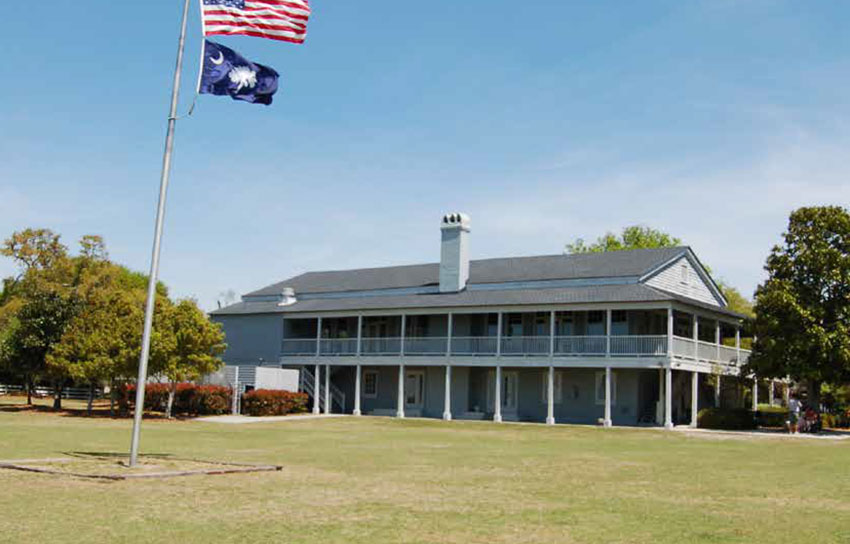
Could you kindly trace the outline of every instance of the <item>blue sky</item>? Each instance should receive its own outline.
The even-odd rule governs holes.
[[[566,242],[639,223],[663,229],[688,242],[717,275],[749,294],[763,277],[763,260],[783,230],[790,210],[806,204],[850,204],[850,34],[846,33],[850,4],[841,1],[810,3],[756,0],[606,2],[554,0],[516,2],[485,0],[415,2],[315,0],[307,45],[297,46],[254,38],[221,37],[218,41],[278,70],[284,79],[275,104],[268,108],[202,95],[195,116],[179,122],[160,276],[178,296],[194,296],[209,310],[228,289],[240,294],[304,271],[438,261],[438,219],[447,211],[465,211],[473,217],[472,258],[559,253]],[[6,5],[0,45],[7,63],[0,98],[0,235],[30,226],[52,227],[72,245],[83,233],[103,234],[116,261],[147,270],[181,1],[140,2],[47,0]],[[200,43],[197,7],[193,0],[182,109],[191,101]],[[0,276],[13,272],[11,262],[0,261]]]

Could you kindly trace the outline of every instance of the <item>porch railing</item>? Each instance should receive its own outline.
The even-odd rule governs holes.
[[[667,352],[667,335],[644,335],[642,336],[611,336],[611,356],[664,356]]]
[[[371,355],[400,355],[402,342],[400,337],[365,337],[361,339],[361,353]]]
[[[698,341],[698,356],[699,360],[706,361],[714,361],[718,359],[717,354],[717,344],[702,341]]]
[[[541,355],[548,354],[550,349],[550,336],[518,336],[516,337],[508,337],[502,338],[502,342],[501,351],[502,355],[516,356],[517,355],[525,356],[530,355]]]
[[[495,355],[497,351],[498,338],[494,336],[481,336],[479,337],[452,337],[451,342],[451,351],[452,355],[466,356],[487,355]]]
[[[404,339],[404,351],[405,355],[445,355],[448,347],[448,337],[409,337]]]
[[[572,356],[603,357],[608,354],[609,337],[600,336],[557,336],[552,339],[548,336],[527,336],[505,337],[501,338],[501,355],[506,356],[547,356],[552,348],[556,357]],[[378,355],[395,356],[434,356],[445,355],[449,346],[449,338],[444,337],[370,337],[362,337],[359,355],[374,356]],[[673,336],[672,354],[677,358],[731,365],[743,365],[748,359],[750,351],[703,341],[695,343],[693,339]],[[635,357],[639,356],[666,357],[668,340],[666,335],[610,336],[610,356],[615,357]],[[495,356],[498,351],[498,339],[494,336],[475,337],[451,337],[451,356]],[[321,339],[319,346],[319,356],[357,356],[357,338],[340,339]],[[316,356],[317,339],[285,339],[282,344],[282,356]]]
[[[606,336],[555,336],[554,351],[555,355],[564,356],[604,356],[606,353]]]
[[[335,355],[340,356],[357,355],[357,339],[347,338],[349,339],[322,339],[320,343],[320,353],[323,355],[333,356]]]

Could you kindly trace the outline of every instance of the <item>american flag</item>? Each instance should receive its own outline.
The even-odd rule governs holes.
[[[267,38],[296,43],[303,43],[306,36],[307,24],[311,11],[308,0],[202,0],[204,36],[237,34]]]

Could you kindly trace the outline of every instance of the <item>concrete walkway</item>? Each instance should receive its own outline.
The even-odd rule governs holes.
[[[255,417],[239,415],[226,415],[203,417],[194,419],[194,421],[205,422],[228,424],[246,424],[259,423],[301,421],[331,418],[348,417],[347,415],[341,414],[321,414],[317,415],[311,414],[298,414],[300,415],[276,416],[263,416]]]
[[[724,437],[761,438],[776,438],[794,440],[804,439],[813,440],[846,440],[850,439],[850,432],[827,430],[818,434],[804,433],[790,434],[784,431],[765,429],[750,431],[718,430],[710,429],[696,429],[685,426],[677,426],[672,429],[676,432],[680,432],[688,434]]]

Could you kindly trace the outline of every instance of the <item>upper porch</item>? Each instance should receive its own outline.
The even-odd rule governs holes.
[[[718,366],[721,372],[734,373],[748,359],[749,351],[741,348],[740,324],[734,320],[671,305],[667,308],[615,308],[571,310],[545,310],[413,313],[401,312],[397,313],[298,317],[284,318],[281,362],[292,363],[301,358],[327,357],[339,359],[338,364],[352,363],[367,357],[371,363],[386,358],[410,357],[420,361],[436,359],[444,364],[447,357],[455,364],[479,364],[494,358],[505,359],[504,365],[572,364],[597,361],[601,367],[610,359],[638,360],[664,364],[675,361],[686,366]]]

